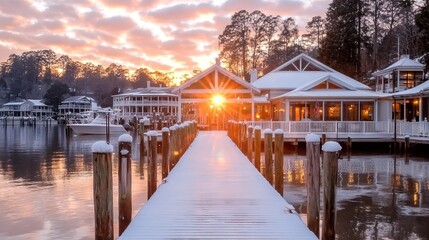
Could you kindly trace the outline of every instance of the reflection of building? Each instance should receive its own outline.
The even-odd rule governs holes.
[[[178,112],[178,96],[171,93],[172,88],[160,87],[150,87],[146,88],[140,88],[126,92],[126,93],[115,95],[113,97],[113,109],[119,110],[118,116],[126,119],[130,119],[135,116],[139,118],[146,116],[152,116],[152,114],[161,114],[164,116],[177,116]]]
[[[49,106],[43,103],[42,100],[26,100],[24,101],[14,102],[10,102],[3,105],[3,106],[0,110],[0,116],[4,116],[25,117],[35,117],[39,118],[52,117],[53,115],[52,106]]]
[[[61,102],[61,103],[58,107],[58,111],[59,111],[58,115],[59,117],[63,117],[67,115],[68,114],[78,114],[86,111],[90,111],[96,109],[97,105],[97,104],[94,99],[89,97],[83,96],[74,96],[68,98]]]
[[[387,120],[387,115],[384,109],[390,103],[386,100],[381,100],[383,94],[370,91],[369,87],[349,77],[334,70],[305,54],[300,54],[257,80],[251,84],[259,89],[264,93],[267,93],[272,104],[273,120],[284,121],[378,121]]]

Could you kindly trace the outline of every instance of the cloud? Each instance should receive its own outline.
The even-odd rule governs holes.
[[[26,0],[5,0],[0,5],[0,62],[5,61],[10,54],[33,50],[52,49],[59,55],[66,54],[75,60],[92,61],[96,64],[102,64],[106,66],[113,62],[128,68],[146,67],[153,70],[168,71],[191,71],[195,69],[203,69],[214,63],[214,58],[218,53],[218,37],[230,22],[231,17],[234,13],[244,9],[251,12],[257,9],[267,15],[279,15],[284,18],[293,17],[301,29],[305,28],[306,23],[314,16],[319,15],[324,16],[329,3],[328,0],[248,0],[227,0],[220,4],[207,0],[75,0],[40,0],[36,1]]]

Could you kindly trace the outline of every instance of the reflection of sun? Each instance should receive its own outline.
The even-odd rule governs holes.
[[[217,107],[222,106],[225,101],[225,100],[224,96],[217,94],[213,96],[212,99],[212,103]]]

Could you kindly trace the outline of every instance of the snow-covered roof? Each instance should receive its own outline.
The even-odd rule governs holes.
[[[28,101],[30,101],[33,105],[34,106],[46,106],[48,105],[44,104],[42,100],[29,99]]]
[[[216,63],[204,71],[198,74],[192,78],[174,89],[173,90],[172,92],[175,93],[190,86],[194,83],[200,80],[211,73],[215,71],[217,71],[222,74],[228,77],[235,82],[250,90],[259,94],[260,90],[249,83],[243,79],[221,67],[219,63]]]
[[[24,102],[25,101],[22,101],[18,102],[9,102],[2,105],[4,106],[19,106],[23,104]]]
[[[312,90],[307,90],[291,91],[281,95],[273,98],[274,99],[288,98],[289,99],[293,98],[308,99],[314,99],[319,98],[330,99],[328,98],[335,99],[376,99],[388,96],[382,93],[371,91],[364,90],[334,89],[314,89]]]
[[[83,101],[88,102],[88,101],[95,102],[95,100],[93,98],[85,96],[73,96],[68,98],[63,101],[62,102],[62,103],[77,102]]]
[[[329,78],[336,79],[344,85],[352,88],[365,90],[369,90],[371,88],[364,84],[341,73],[336,71],[335,70],[312,58],[305,54],[301,54],[293,58],[251,84],[259,89],[272,90],[276,89],[281,90],[293,90],[302,86],[307,85],[320,80]]]
[[[425,66],[425,65],[418,62],[414,60],[410,59],[408,55],[403,55],[400,59],[391,65],[384,69],[380,70],[377,71],[372,74],[375,76],[382,76],[384,75],[398,70],[403,71],[423,71]]]
[[[290,90],[295,89],[304,85],[307,85],[324,78],[334,78],[339,80],[345,84],[352,86],[357,89],[371,89],[368,86],[340,73],[336,72],[310,71],[280,71],[270,73],[260,78],[252,84],[256,87],[260,89],[279,89]]]
[[[429,81],[426,81],[412,88],[402,91],[390,94],[388,95],[394,98],[417,95],[424,94],[429,94]]]
[[[149,88],[138,88],[127,92],[122,94],[113,95],[113,97],[122,96],[178,96],[170,92],[174,89],[170,87],[151,87]]]
[[[19,106],[27,102],[29,102],[34,106],[48,106],[41,101],[43,100],[28,99],[28,100],[16,102],[12,102],[6,103],[2,106]]]

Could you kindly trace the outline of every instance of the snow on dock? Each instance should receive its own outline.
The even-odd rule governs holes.
[[[119,239],[262,239],[317,239],[315,235],[309,230],[296,213],[292,205],[288,204],[263,177],[227,136],[225,132],[200,132],[195,140],[169,175],[167,180],[162,183],[154,194],[139,212]]]

